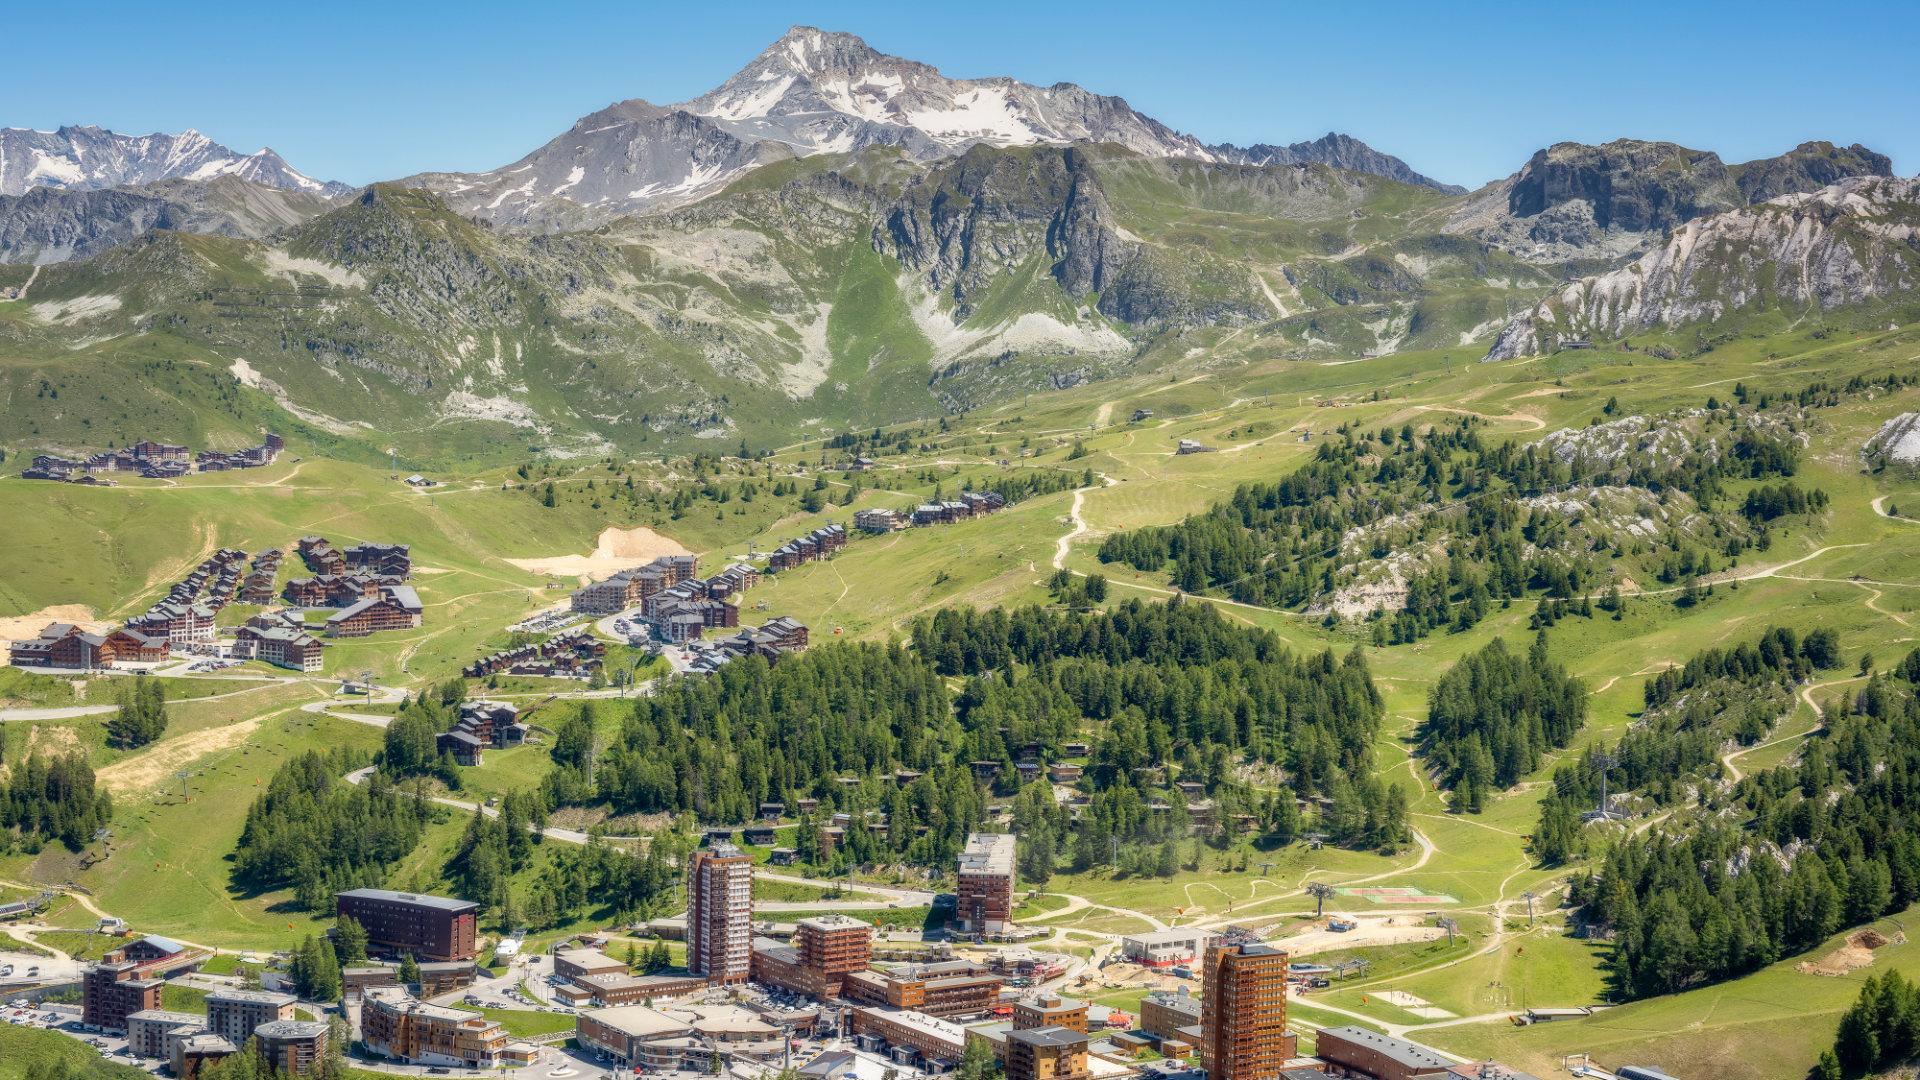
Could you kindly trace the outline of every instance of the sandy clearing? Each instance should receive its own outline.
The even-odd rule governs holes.
[[[0,618],[0,641],[14,641],[35,638],[49,623],[64,622],[80,625],[93,632],[105,629],[109,624],[96,619],[95,613],[91,607],[78,604],[48,605],[28,615]],[[0,665],[6,662],[4,657],[0,657]]]
[[[1875,951],[1889,945],[1905,943],[1905,934],[1897,934],[1891,940],[1872,928],[1865,928],[1849,935],[1845,944],[1816,960],[1800,962],[1795,968],[1801,973],[1831,977],[1842,977],[1856,970],[1872,966],[1875,962]]]
[[[105,767],[96,774],[97,783],[113,793],[151,789],[168,780],[182,766],[203,756],[238,745],[259,729],[261,721],[258,717],[229,725],[198,731],[176,739],[163,741],[150,750]]]
[[[1363,947],[1417,943],[1435,940],[1445,936],[1445,930],[1437,926],[1427,926],[1423,915],[1405,914],[1375,917],[1342,913],[1341,917],[1357,922],[1356,929],[1344,932],[1333,932],[1321,924],[1298,933],[1275,939],[1296,957],[1317,953]]]
[[[69,726],[35,725],[30,728],[24,758],[37,754],[44,754],[50,756],[64,754],[80,748],[79,732]]]
[[[646,527],[621,528],[609,526],[599,534],[595,550],[587,555],[574,555],[529,559],[506,559],[508,563],[528,572],[558,577],[586,577],[603,576],[644,564],[662,556],[692,554],[683,545]]]

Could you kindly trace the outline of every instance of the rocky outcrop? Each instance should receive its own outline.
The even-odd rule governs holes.
[[[1813,193],[1782,196],[1766,203],[1691,221],[1674,230],[1660,246],[1626,267],[1571,283],[1501,330],[1486,358],[1492,360],[1545,353],[1566,340],[1612,339],[1637,331],[1673,327],[1774,307],[1821,311],[1910,295],[1920,283],[1920,179],[1851,178]]]
[[[1113,230],[1107,198],[1081,152],[1048,150],[1016,155],[978,149],[935,169],[910,186],[874,229],[874,246],[920,277],[928,290],[952,300],[954,322],[966,321],[994,280],[1036,259],[1046,259],[1050,272],[1072,296],[1085,296],[1112,280],[1138,253]]]
[[[1875,470],[1893,466],[1920,467],[1920,413],[1909,412],[1890,418],[1864,445],[1861,452],[1863,462]]]
[[[987,293],[1033,260],[1045,260],[1046,270],[1070,297],[1093,300],[1099,313],[1132,325],[1245,318],[1260,314],[1258,307],[1228,299],[1203,304],[1138,241],[1126,237],[1120,229],[1091,154],[1078,148],[1043,148],[1017,154],[978,148],[935,168],[910,187],[874,229],[875,249],[890,255],[921,279],[928,291],[950,299],[954,323],[970,319]]]
[[[209,181],[172,180],[144,186],[95,190],[74,190],[35,186],[19,196],[0,196],[0,263],[54,263],[95,255],[155,229],[256,238],[299,223],[325,211],[335,200],[321,194],[270,187],[228,175]]]
[[[1788,194],[1812,192],[1855,176],[1892,177],[1891,159],[1858,144],[1842,148],[1825,141],[1804,143],[1778,157],[1753,161],[1734,167],[1735,185],[1748,204],[1760,203]]]
[[[1466,188],[1441,182],[1417,172],[1399,158],[1376,150],[1367,144],[1348,135],[1331,132],[1319,139],[1282,146],[1257,144],[1243,148],[1225,145],[1210,148],[1224,160],[1255,165],[1281,165],[1322,164],[1338,169],[1374,175],[1451,194],[1465,194]]]
[[[1811,192],[1852,176],[1890,176],[1890,160],[1863,147],[1835,148],[1831,143],[1806,143],[1783,155],[1729,166],[1717,154],[1663,142],[1622,139],[1599,145],[1560,143],[1536,152],[1517,173],[1476,192],[1450,216],[1448,231],[1472,235],[1539,263],[1577,263],[1630,258],[1653,246],[1667,232],[1689,221],[1790,194]]]

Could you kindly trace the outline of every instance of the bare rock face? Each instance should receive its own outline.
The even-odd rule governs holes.
[[[1496,360],[1543,353],[1568,340],[1615,338],[1638,331],[1673,327],[1774,307],[1821,311],[1903,296],[1920,285],[1920,180],[1854,177],[1812,193],[1781,196],[1766,203],[1693,220],[1674,230],[1661,245],[1624,268],[1571,282],[1501,331],[1485,359]]]
[[[1871,468],[1878,469],[1890,466],[1920,467],[1920,413],[1909,412],[1890,418],[1862,448],[1862,460]]]
[[[1749,162],[1736,168],[1736,184],[1748,204],[1763,202],[1788,194],[1811,192],[1855,176],[1893,176],[1890,158],[1858,144],[1842,148],[1828,142],[1805,142],[1779,157]]]
[[[1508,212],[1516,218],[1531,218],[1568,203],[1587,203],[1595,228],[1640,232],[1667,229],[1701,215],[1733,208],[1728,171],[1716,153],[1690,150],[1671,143],[1621,140],[1599,146],[1564,143],[1536,152],[1515,177],[1507,193]]]
[[[51,263],[87,258],[129,241],[154,228],[257,239],[317,216],[337,201],[324,194],[266,186],[234,176],[222,176],[210,181],[169,180],[147,185],[105,189],[71,189],[37,186],[18,196],[0,196],[0,263]]]
[[[1474,193],[1451,215],[1448,231],[1472,235],[1536,262],[1586,263],[1635,257],[1659,243],[1666,232],[1699,218],[1764,202],[1783,195],[1812,192],[1852,176],[1891,176],[1890,159],[1860,146],[1841,148],[1825,142],[1807,142],[1780,156],[1728,166],[1717,154],[1663,142],[1622,139],[1599,145],[1560,143],[1536,152],[1518,172]]]

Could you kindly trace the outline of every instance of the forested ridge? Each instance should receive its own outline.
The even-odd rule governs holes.
[[[1535,443],[1487,442],[1478,418],[1374,431],[1343,425],[1293,474],[1275,482],[1243,485],[1226,501],[1178,523],[1114,533],[1103,542],[1098,557],[1149,572],[1167,571],[1178,589],[1224,594],[1240,602],[1376,619],[1375,644],[1408,642],[1439,628],[1470,628],[1493,606],[1532,594],[1568,600],[1615,588],[1623,574],[1671,583],[1694,579],[1748,550],[1769,546],[1773,522],[1823,509],[1828,497],[1794,482],[1805,406],[1749,400],[1738,387],[1735,401],[1653,417],[1629,417],[1556,432]],[[1751,480],[1770,481],[1734,498],[1728,486]],[[1392,602],[1381,603],[1362,587],[1379,585]]]
[[[1814,946],[1843,927],[1870,921],[1920,900],[1920,705],[1911,678],[1920,671],[1918,655],[1902,665],[1900,676],[1877,674],[1826,712],[1824,731],[1809,738],[1797,762],[1741,778],[1726,794],[1703,790],[1702,813],[1688,816],[1681,827],[1653,829],[1615,842],[1597,872],[1574,882],[1573,897],[1588,924],[1613,939],[1612,972],[1621,992],[1637,998],[1736,976]],[[1805,642],[1790,656],[1782,632],[1774,631],[1771,671],[1787,674],[1807,659]],[[1721,658],[1728,671],[1745,671],[1748,661]]]
[[[593,757],[593,715],[607,703],[587,704],[556,725],[555,765],[542,790],[545,806],[602,805],[615,814],[675,813],[706,822],[748,822],[763,802],[818,801],[816,815],[802,820],[801,856],[820,856],[817,828],[835,810],[853,815],[833,859],[944,867],[985,817],[988,796],[1018,792],[1020,761],[1061,762],[1069,743],[1086,743],[1085,776],[1094,798],[1081,818],[1108,858],[1116,846],[1159,845],[1191,834],[1186,798],[1170,793],[1172,777],[1202,782],[1217,831],[1257,831],[1284,843],[1303,827],[1294,797],[1327,799],[1326,828],[1341,842],[1388,845],[1405,841],[1404,800],[1372,778],[1370,749],[1384,711],[1361,654],[1295,656],[1270,633],[1231,624],[1206,604],[1128,602],[1103,611],[944,609],[915,625],[911,646],[832,642],[772,663],[749,658],[707,677],[671,679],[648,697],[629,703],[614,743]],[[1289,782],[1284,793],[1245,784],[1236,773],[1242,761],[1277,767]],[[1058,834],[1063,855],[1073,844],[1063,829]]]
[[[1667,669],[1647,679],[1642,693],[1646,709],[1610,750],[1597,749],[1555,769],[1552,791],[1543,802],[1532,848],[1544,863],[1556,864],[1585,848],[1581,816],[1599,803],[1603,763],[1611,802],[1616,807],[1641,798],[1655,808],[1684,804],[1700,785],[1723,778],[1722,754],[1728,745],[1752,746],[1765,737],[1776,721],[1794,707],[1794,688],[1815,673],[1840,664],[1837,637],[1831,630],[1816,630],[1802,638],[1789,628],[1769,627],[1756,641],[1701,651],[1681,667]]]

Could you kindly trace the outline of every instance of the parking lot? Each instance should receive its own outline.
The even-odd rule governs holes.
[[[102,1057],[151,1072],[158,1072],[164,1064],[157,1060],[144,1060],[133,1057],[128,1051],[125,1036],[86,1030],[80,1022],[80,1006],[70,1004],[35,1005],[24,999],[14,999],[0,1009],[0,1020],[17,1026],[36,1027],[63,1033],[94,1048]]]

